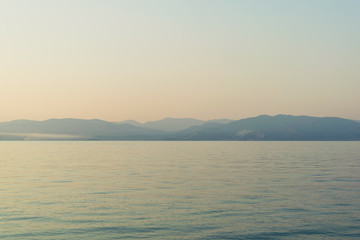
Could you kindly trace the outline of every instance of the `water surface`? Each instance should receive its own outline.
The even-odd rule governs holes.
[[[0,238],[7,239],[200,239],[360,239],[360,142],[0,142]]]

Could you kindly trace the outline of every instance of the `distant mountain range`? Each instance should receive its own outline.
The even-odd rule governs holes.
[[[210,124],[194,127],[184,130],[178,132],[169,137],[169,139],[184,140],[270,140],[360,140],[360,124],[355,121],[332,117],[325,117],[321,118],[317,117],[284,115],[271,116],[264,115],[256,117],[249,118],[231,122],[232,123],[218,125]]]
[[[206,121],[196,119],[192,118],[166,118],[161,120],[155,121],[150,121],[146,122],[143,124],[133,120],[129,120],[116,123],[121,124],[125,123],[140,127],[144,127],[154,129],[161,130],[169,132],[174,132],[186,129],[193,126],[200,126],[204,124],[209,122],[222,123],[228,123],[233,121],[235,120],[225,119],[217,119]]]
[[[39,121],[19,120],[8,122],[4,122],[0,123],[0,140],[19,140],[23,139],[30,140],[69,140],[67,139],[76,140],[148,140],[161,139],[166,133],[163,131],[142,127],[138,127],[128,124],[117,124],[110,122],[95,119],[91,120],[73,119],[51,119],[44,121]]]
[[[333,117],[317,117],[282,115],[271,116],[265,115],[260,116],[234,121],[236,120],[222,119],[205,121],[189,118],[168,118],[157,121],[146,122],[144,124],[131,120],[116,123],[95,119],[91,120],[75,119],[52,119],[44,121],[18,120],[0,123],[0,140],[182,140],[208,141],[215,140],[233,140],[237,141],[256,140],[302,141],[313,140],[333,141],[334,140],[360,140],[360,122],[351,120]]]

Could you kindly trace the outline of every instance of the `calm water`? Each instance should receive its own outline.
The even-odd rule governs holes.
[[[0,238],[7,239],[180,239],[360,239],[360,142],[0,142]]]

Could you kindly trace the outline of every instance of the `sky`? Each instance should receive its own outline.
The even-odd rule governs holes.
[[[238,119],[265,114],[271,115],[282,114],[320,116],[333,116],[360,120],[360,1],[354,0],[153,0],[65,0],[58,1],[38,0],[0,0],[0,121],[19,119],[43,120],[51,118],[76,118],[91,119],[96,118],[111,121],[132,119],[142,122],[170,117],[183,118],[190,117],[204,120],[222,118]]]

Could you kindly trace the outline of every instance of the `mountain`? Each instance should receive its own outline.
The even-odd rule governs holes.
[[[180,131],[168,137],[168,140],[360,140],[360,124],[354,121],[350,120],[332,117],[314,117],[302,116],[280,115],[275,116],[261,115],[262,116],[244,119],[220,125],[204,125],[196,128],[192,128]]]
[[[146,122],[143,124],[133,120],[125,120],[127,121],[115,122],[118,124],[122,124],[124,123],[140,127],[145,127],[147,128],[161,130],[169,132],[175,132],[183,130],[189,128],[193,126],[200,126],[207,123],[211,122],[215,123],[219,123],[223,124],[228,123],[233,121],[235,120],[225,119],[215,119],[206,121],[190,118],[167,118],[155,121],[150,121]]]
[[[132,121],[126,121],[129,123],[114,123],[96,119],[89,120],[77,119],[51,119],[44,121],[18,120],[0,123],[0,140],[207,140],[232,140],[236,141],[255,140],[305,141],[310,140],[320,140],[324,141],[333,140],[360,140],[360,123],[356,121],[333,117],[317,117],[282,115],[271,116],[265,115],[230,122],[220,120],[210,121],[203,121],[195,119],[175,119],[169,118],[157,121],[149,122],[135,126],[136,122]]]
[[[124,120],[126,121],[115,122],[113,123],[120,124],[127,124],[139,127],[143,127],[145,126],[141,123],[134,120]]]
[[[47,139],[60,140],[68,139],[83,140],[155,140],[164,137],[165,132],[159,130],[149,129],[142,127],[138,127],[128,124],[118,124],[96,119],[91,120],[73,119],[52,119],[44,121],[19,120],[0,123],[0,139],[6,139],[11,138],[8,140],[27,139],[29,138],[34,139],[49,140]]]
[[[201,120],[190,118],[166,118],[161,120],[155,121],[149,121],[145,123],[144,122],[144,127],[148,128],[161,130],[170,132],[174,132],[198,125],[202,125],[206,122]]]
[[[235,120],[227,119],[215,119],[206,121],[208,123],[217,123],[224,124],[229,123],[234,121]]]

